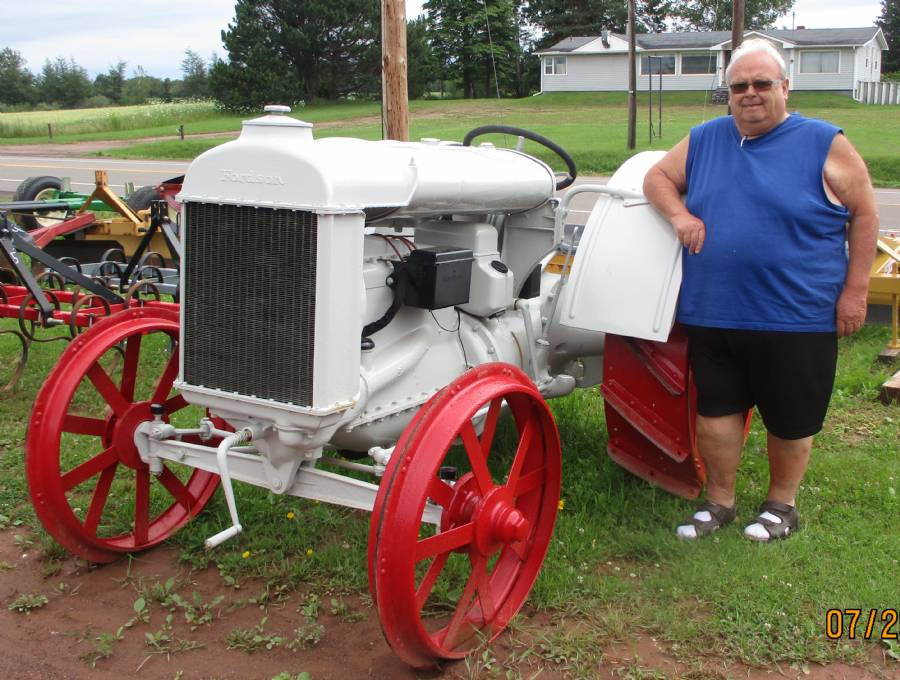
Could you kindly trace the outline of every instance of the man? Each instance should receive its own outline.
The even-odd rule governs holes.
[[[813,436],[821,429],[833,385],[837,354],[837,337],[853,334],[864,324],[869,273],[875,252],[879,216],[865,163],[838,127],[785,111],[789,87],[784,59],[766,40],[749,40],[734,52],[726,73],[731,114],[697,126],[647,173],[643,193],[670,223],[684,246],[682,286],[677,318],[688,330],[690,360],[698,392],[697,445],[707,471],[706,501],[676,533],[686,540],[708,535],[735,519],[735,476],[742,454],[744,415],[756,405],[767,430],[770,483],[767,498],[743,533],[752,540],[765,541],[790,536],[800,525],[795,497],[808,465]]]

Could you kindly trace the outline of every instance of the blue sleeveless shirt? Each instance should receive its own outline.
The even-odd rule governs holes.
[[[683,250],[683,280],[677,318],[682,323],[709,327],[796,332],[824,332],[836,330],[836,303],[844,284],[847,267],[845,244],[848,209],[830,202],[823,187],[823,167],[834,137],[842,130],[825,122],[793,114],[774,129],[757,138],[743,140],[731,116],[720,117],[691,129],[686,167],[687,191],[686,208],[706,224],[706,239],[700,253],[694,256]]]

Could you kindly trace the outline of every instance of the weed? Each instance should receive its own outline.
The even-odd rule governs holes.
[[[22,551],[26,551],[34,546],[34,539],[29,536],[21,534],[15,534],[14,537],[14,543],[17,548]]]
[[[271,680],[311,680],[311,677],[309,673],[304,671],[296,674],[284,671],[272,677]]]
[[[353,623],[361,620],[365,617],[363,613],[359,611],[352,611],[346,603],[341,598],[330,598],[330,613],[345,622],[349,623]]]
[[[133,606],[134,616],[125,624],[125,628],[130,628],[140,622],[149,624],[150,610],[146,600],[144,597],[139,597],[134,601]]]
[[[79,635],[79,640],[83,641],[90,639],[92,646],[91,650],[82,654],[79,658],[83,661],[89,664],[94,669],[99,661],[108,658],[112,655],[114,643],[123,639],[123,627],[121,627],[114,633],[101,633],[94,637],[89,627],[84,633]]]
[[[297,611],[303,614],[307,619],[316,620],[318,617],[320,611],[321,603],[320,599],[315,593],[310,593],[307,597],[304,603],[299,606]]]
[[[77,586],[73,587],[69,584],[65,582],[59,582],[55,587],[55,589],[59,594],[64,595],[75,595],[80,589],[82,584],[78,584]]]
[[[0,560],[0,572],[10,571],[15,568],[14,564],[8,561],[4,560]]]
[[[192,602],[189,602],[177,594],[172,594],[171,599],[175,605],[183,610],[186,623],[194,630],[203,625],[211,623],[215,618],[216,615],[213,609],[222,603],[224,599],[223,595],[216,596],[208,602],[204,603],[201,596],[197,591],[192,592]]]
[[[48,598],[42,594],[22,593],[8,605],[8,610],[28,614],[33,610],[44,607],[48,602]]]
[[[204,647],[203,643],[177,638],[173,632],[173,616],[170,612],[159,630],[145,633],[145,645],[153,651],[137,667],[136,672],[140,670],[153,655],[164,654],[168,660],[173,654]]]
[[[289,598],[290,590],[288,584],[280,584],[273,587],[270,583],[266,583],[263,589],[257,596],[248,599],[248,603],[256,604],[260,609],[264,609],[273,604],[282,603]]]
[[[301,649],[309,649],[315,646],[320,642],[325,630],[324,626],[314,620],[307,619],[304,624],[294,630],[294,638],[286,644],[287,648],[293,651]]]
[[[250,629],[243,629],[237,628],[232,630],[228,635],[225,642],[228,649],[239,649],[251,654],[263,647],[268,650],[281,646],[285,640],[284,638],[276,635],[265,633],[264,628],[268,617],[263,617],[258,625]]]
[[[62,564],[60,560],[55,559],[51,559],[44,564],[41,571],[43,578],[47,579],[59,574],[62,568]]]

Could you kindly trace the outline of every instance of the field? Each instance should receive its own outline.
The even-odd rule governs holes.
[[[866,641],[861,631],[849,639],[849,614],[837,641],[826,637],[826,612],[831,609],[895,610],[900,597],[897,513],[900,453],[898,408],[880,405],[875,396],[889,369],[874,359],[889,337],[885,327],[870,327],[841,343],[839,369],[830,415],[818,440],[801,495],[802,531],[784,544],[760,545],[745,541],[736,525],[707,541],[691,545],[677,541],[672,531],[692,506],[629,475],[607,459],[603,407],[595,388],[551,402],[563,441],[563,502],[548,558],[523,614],[514,623],[510,633],[463,664],[447,667],[452,677],[595,677],[600,666],[614,678],[729,678],[753,669],[779,670],[788,677],[820,677],[817,664],[841,664],[850,677],[894,678],[900,670],[900,650],[889,620],[879,621]],[[236,490],[245,534],[211,552],[202,548],[202,540],[226,524],[227,512],[220,494],[164,548],[96,570],[67,556],[43,531],[28,500],[23,469],[23,437],[34,395],[64,343],[33,345],[26,375],[15,392],[4,394],[0,428],[0,593],[8,618],[28,625],[16,630],[35,639],[54,630],[65,637],[40,662],[50,668],[66,667],[67,677],[118,677],[144,662],[146,678],[196,677],[201,666],[221,677],[274,677],[284,669],[313,671],[313,677],[349,677],[327,672],[322,665],[346,654],[344,639],[372,640],[371,653],[353,654],[354,678],[391,658],[380,638],[366,587],[367,514],[269,494],[240,484]],[[763,430],[756,419],[739,476],[739,525],[749,519],[764,493],[767,478]],[[0,352],[7,372],[19,350],[11,335],[0,335]],[[114,515],[103,521],[127,523],[130,512],[125,496],[120,521]],[[233,671],[251,651],[253,672]],[[452,603],[460,594],[451,588],[444,595]],[[402,677],[396,669],[374,677]]]
[[[503,124],[529,128],[553,140],[571,153],[582,174],[611,174],[630,154],[625,147],[627,124],[626,101],[623,93],[556,93],[516,100],[426,100],[410,102],[410,138],[434,137],[460,141],[467,131],[484,124]],[[116,157],[189,160],[226,139],[210,135],[236,133],[243,117],[218,113],[211,105],[203,103],[66,112],[6,114],[0,119],[0,137],[3,143],[25,144],[47,142],[46,123],[54,124],[54,142],[110,139],[143,141],[114,151]],[[897,117],[897,107],[861,105],[844,96],[818,93],[792,93],[788,107],[809,116],[827,119],[842,127],[866,160],[876,186],[900,187],[900,157],[892,150],[900,147],[900,126],[886,124]],[[724,114],[726,107],[707,103],[705,93],[676,92],[664,94],[661,137],[650,139],[647,93],[638,96],[637,150],[670,148],[697,123]],[[378,102],[349,102],[306,107],[291,114],[316,125],[316,136],[342,135],[371,139],[381,138],[380,112]],[[185,125],[187,140],[171,140],[179,123]],[[532,151],[550,163],[554,156],[531,147]],[[167,141],[149,141],[144,138],[167,136]],[[658,113],[654,109],[653,122],[658,127]]]

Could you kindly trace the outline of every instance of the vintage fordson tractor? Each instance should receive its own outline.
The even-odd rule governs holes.
[[[36,511],[49,532],[72,553],[99,563],[159,544],[200,511],[221,482],[232,522],[206,541],[210,549],[242,531],[233,479],[287,494],[372,511],[368,558],[370,586],[386,638],[406,663],[422,667],[462,655],[500,632],[522,606],[539,571],[551,538],[560,494],[562,447],[546,400],[603,381],[611,456],[630,470],[680,495],[696,496],[704,473],[693,451],[691,387],[683,338],[671,328],[680,277],[680,244],[640,192],[643,175],[659,154],[640,154],[623,165],[607,186],[574,186],[561,201],[554,192],[574,179],[574,165],[562,149],[531,132],[494,126],[470,132],[464,143],[371,141],[342,138],[314,139],[310,126],[271,106],[264,117],[245,122],[240,138],[199,156],[189,168],[181,191],[183,240],[179,306],[150,302],[101,320],[71,343],[38,395],[27,436],[27,474]],[[565,159],[571,172],[562,180],[543,162],[518,150],[470,144],[482,132],[509,132],[548,145]],[[442,619],[423,616],[438,582],[450,573],[463,586],[453,612]],[[583,228],[566,224],[572,197],[589,193],[597,199]]]

